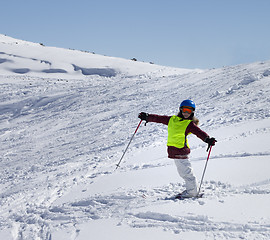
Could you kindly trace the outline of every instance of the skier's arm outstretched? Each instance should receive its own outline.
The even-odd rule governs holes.
[[[147,122],[152,122],[161,123],[167,125],[168,125],[169,121],[171,117],[170,116],[162,115],[150,114],[143,112],[141,112],[138,117],[142,120],[145,120]]]

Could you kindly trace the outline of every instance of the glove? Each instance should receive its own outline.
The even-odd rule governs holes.
[[[207,152],[210,148],[210,147],[215,145],[215,141],[216,142],[218,141],[216,139],[212,137],[213,138],[207,137],[205,140],[206,144],[207,142],[208,144]]]
[[[142,120],[146,120],[144,121],[148,122],[148,118],[149,114],[144,112],[142,112],[138,115],[138,119],[139,118]]]

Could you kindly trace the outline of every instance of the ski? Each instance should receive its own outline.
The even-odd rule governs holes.
[[[166,197],[165,200],[181,200],[190,199],[195,200],[203,197],[204,193],[201,193],[196,196],[194,197],[185,197],[180,194],[174,195],[176,196]]]

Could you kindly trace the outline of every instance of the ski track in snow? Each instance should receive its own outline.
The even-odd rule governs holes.
[[[49,221],[60,222],[66,226],[74,224],[80,221],[86,221],[96,220],[102,218],[115,218],[119,221],[118,225],[126,223],[133,228],[161,228],[165,231],[170,231],[178,235],[182,231],[187,231],[208,232],[215,236],[222,235],[221,231],[228,238],[234,238],[237,236],[245,237],[245,233],[256,232],[256,236],[261,236],[263,240],[270,236],[270,225],[266,222],[263,224],[257,222],[241,223],[221,221],[216,221],[205,215],[198,215],[192,214],[185,216],[148,211],[140,211],[140,208],[147,208],[148,206],[168,204],[169,200],[163,200],[169,195],[173,195],[179,187],[171,184],[162,188],[150,190],[127,191],[119,192],[115,194],[107,195],[98,195],[94,197],[58,206],[53,207],[49,209],[43,209],[37,210],[35,206],[34,212],[28,211],[31,215],[35,214],[39,214],[43,221]],[[206,190],[211,189],[211,195],[208,191],[207,199],[192,200],[174,201],[174,204],[179,204],[180,209],[185,204],[205,205],[208,201],[217,201],[221,205],[225,202],[228,195],[235,197],[239,195],[252,194],[270,195],[270,190],[261,190],[251,188],[238,191],[228,184],[213,182],[206,182]],[[29,221],[27,218],[23,221]]]
[[[155,212],[144,212],[132,213],[129,209],[135,209],[156,203],[157,199],[175,193],[176,189],[169,192],[168,187],[151,191],[142,190],[130,193],[124,192],[117,195],[100,196],[54,208],[48,208],[52,202],[80,180],[84,182],[88,178],[94,178],[101,174],[100,170],[104,164],[99,157],[92,156],[94,161],[87,161],[88,153],[110,152],[117,146],[124,147],[124,136],[102,147],[102,139],[91,139],[82,142],[81,133],[87,131],[91,137],[93,129],[102,129],[102,125],[97,122],[95,126],[90,128],[85,118],[98,118],[85,111],[80,114],[78,102],[83,101],[82,105],[89,106],[89,103],[82,98],[90,90],[84,86],[84,90],[63,93],[56,87],[50,86],[52,93],[39,95],[42,91],[42,81],[47,82],[41,79],[38,83],[34,83],[15,93],[20,97],[26,95],[24,100],[15,101],[13,90],[14,86],[10,87],[10,96],[5,96],[9,103],[1,105],[0,110],[4,127],[1,131],[1,137],[3,142],[2,149],[5,153],[1,163],[8,167],[1,168],[1,180],[5,187],[1,192],[1,204],[5,210],[2,216],[2,226],[6,226],[6,218],[12,228],[17,239],[25,239],[25,236],[34,238],[38,236],[43,239],[50,239],[50,222],[61,222],[68,225],[72,225],[80,221],[86,221],[102,218],[112,218],[123,219],[132,227],[138,228],[147,227],[158,227],[178,233],[182,231],[211,231],[220,236],[220,231],[224,231],[227,238],[236,236],[227,232],[255,231],[260,235],[269,237],[269,226],[265,225],[260,226],[256,223],[240,224],[213,221],[206,216],[181,217]],[[238,192],[223,184],[211,183],[206,188],[215,189],[212,197],[218,197],[220,202],[226,195],[245,194],[269,194],[269,190],[247,189]],[[115,113],[111,115],[110,110],[116,108],[117,100],[113,99],[107,100],[104,107],[104,100],[97,100],[92,106],[97,105],[102,108],[95,112],[104,116],[104,121],[114,121],[117,117]],[[74,119],[70,120],[65,116],[59,116],[62,111],[67,111]],[[142,141],[142,145],[149,143],[142,140],[142,134],[138,134],[136,143]],[[116,133],[107,128],[103,134],[111,136]],[[157,131],[155,125],[149,133],[153,138]],[[94,143],[101,148],[92,150],[89,146]],[[74,149],[65,154],[64,150],[69,145]],[[125,128],[120,119],[116,123],[118,127]],[[198,204],[204,204],[204,200],[198,200]],[[65,167],[68,172],[63,172],[61,166]],[[38,96],[33,96],[34,91],[28,88],[34,89]],[[238,156],[232,154],[227,156],[232,158]],[[56,119],[60,121],[59,125],[54,123]],[[258,134],[264,130],[256,130]],[[242,154],[243,158],[250,154]],[[85,172],[87,177],[80,175]],[[47,139],[53,139],[52,144]],[[133,99],[129,96],[126,101]],[[54,179],[61,179],[60,183]],[[140,196],[147,195],[146,199]],[[248,132],[246,136],[253,135]],[[7,90],[4,95],[9,95]],[[33,194],[33,189],[38,189]],[[23,167],[21,161],[25,162]],[[31,93],[31,97],[26,96]],[[33,136],[33,132],[38,134]],[[245,137],[245,133],[240,136]]]
[[[249,201],[259,206],[268,207],[266,203],[270,196],[270,178],[260,175],[262,168],[258,170],[258,178],[253,178],[245,184],[234,184],[232,180],[220,181],[215,179],[218,169],[211,169],[212,166],[221,162],[235,160],[235,165],[247,162],[269,159],[270,152],[268,147],[270,127],[269,117],[270,89],[270,62],[266,62],[200,71],[191,71],[180,74],[167,69],[134,75],[120,74],[112,69],[106,73],[112,75],[84,75],[78,78],[62,78],[26,75],[21,72],[17,75],[0,74],[1,93],[0,98],[0,133],[1,149],[0,172],[1,179],[0,192],[1,213],[0,218],[0,236],[9,236],[5,239],[40,239],[53,240],[56,231],[64,230],[71,233],[69,239],[79,239],[81,224],[104,219],[117,219],[117,228],[127,224],[131,229],[141,229],[158,228],[177,236],[187,232],[200,232],[207,239],[270,239],[270,213],[260,216],[248,211],[246,219],[238,219],[239,215],[225,214],[230,208],[241,209],[241,201],[246,207]],[[218,142],[213,151],[207,177],[203,185],[204,198],[196,200],[171,201],[164,198],[173,195],[183,188],[182,182],[154,184],[155,186],[126,184],[125,176],[136,174],[149,182],[156,181],[150,176],[146,177],[145,172],[164,171],[173,167],[171,162],[166,159],[166,149],[156,157],[153,150],[166,144],[166,126],[148,123],[146,127],[141,126],[118,171],[113,171],[131,135],[138,123],[137,115],[140,111],[169,115],[176,114],[180,99],[191,98],[196,102],[202,129],[217,138]],[[1,51],[0,65],[9,64],[18,59],[50,66],[54,63],[48,60],[30,59],[19,54],[6,53]],[[203,166],[205,150],[205,144],[193,137],[192,142],[192,162]],[[91,192],[92,185],[111,182],[117,174],[124,186],[116,187],[107,192]],[[150,157],[142,157],[135,162],[133,156],[148,149]],[[99,67],[88,68],[76,63],[76,67],[92,73]],[[66,197],[73,189],[79,196]],[[218,213],[214,214],[211,206],[215,206]],[[245,146],[256,146],[251,148]]]

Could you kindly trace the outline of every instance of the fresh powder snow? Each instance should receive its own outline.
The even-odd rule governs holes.
[[[270,147],[270,61],[225,67],[217,69],[183,69],[166,67],[132,60],[103,56],[94,53],[50,47],[0,35],[0,142],[0,240],[75,240],[153,239],[158,240],[191,239],[270,239]],[[165,125],[153,123],[141,124],[117,171],[116,166],[139,122],[138,113],[142,111],[155,114],[166,115],[177,114],[180,101],[191,98],[196,104],[196,115],[200,121],[200,128],[218,141],[212,150],[202,185],[203,198],[175,201],[166,199],[184,190],[183,180],[179,177],[173,160],[167,158],[166,146],[167,130]],[[189,140],[191,151],[190,159],[195,173],[200,182],[207,156],[207,145],[195,136],[190,135]]]

